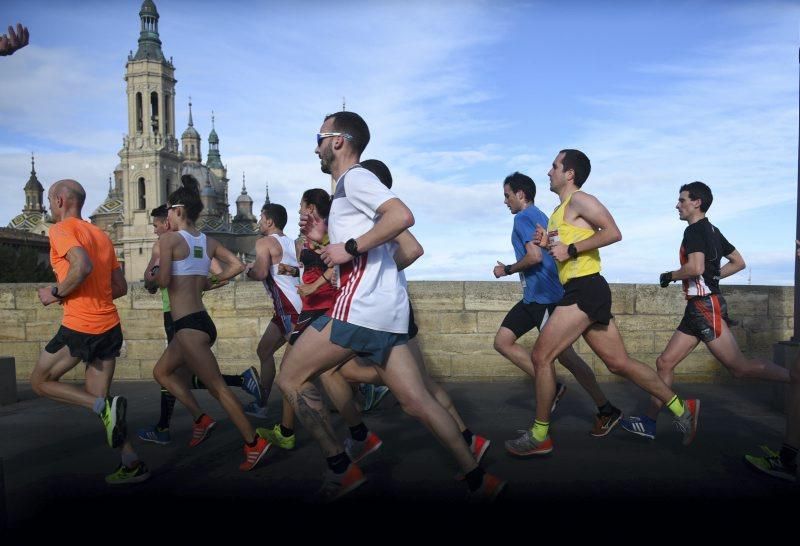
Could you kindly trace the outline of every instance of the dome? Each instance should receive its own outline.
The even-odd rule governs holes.
[[[140,10],[139,15],[142,16],[147,15],[157,17],[159,16],[155,3],[151,0],[144,0]]]
[[[187,174],[192,175],[198,182],[199,187],[203,188],[209,183],[216,191],[223,192],[222,184],[215,174],[206,166],[194,161],[183,161],[181,168],[180,176]]]
[[[187,129],[183,132],[182,137],[182,139],[189,138],[199,139],[201,138],[199,134],[196,129],[192,126],[191,125],[187,127]]]
[[[209,135],[208,140],[209,143],[218,144],[219,142],[219,138],[214,128],[213,130],[213,127]]]
[[[252,203],[253,199],[247,194],[246,193],[242,193],[237,197],[236,202],[237,203],[244,203],[244,202],[248,203]]]

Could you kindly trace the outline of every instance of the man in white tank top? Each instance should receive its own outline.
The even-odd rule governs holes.
[[[286,208],[278,204],[267,204],[263,206],[258,226],[262,237],[256,241],[256,260],[246,268],[246,273],[249,278],[263,282],[268,293],[272,299],[275,312],[262,337],[257,348],[261,369],[262,406],[255,400],[244,409],[247,414],[255,417],[266,418],[267,401],[276,375],[274,353],[285,344],[295,325],[302,306],[297,289],[299,282],[297,277],[278,274],[278,265],[282,263],[298,268],[294,242],[282,232],[287,220]]]

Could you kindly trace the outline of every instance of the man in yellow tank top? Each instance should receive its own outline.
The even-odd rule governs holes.
[[[598,249],[621,240],[621,233],[610,213],[597,198],[580,190],[592,170],[588,157],[578,150],[567,149],[559,152],[548,174],[551,190],[559,196],[561,203],[550,217],[547,229],[538,224],[533,240],[541,247],[547,249],[556,262],[560,280],[564,286],[564,296],[543,328],[532,350],[532,358],[537,378],[535,386],[537,398],[536,417],[533,427],[519,438],[506,444],[508,449],[519,456],[541,455],[553,451],[553,443],[548,433],[552,403],[555,396],[554,359],[581,336],[612,372],[628,379],[664,403],[674,413],[676,426],[683,434],[684,446],[691,442],[696,432],[699,403],[696,399],[683,401],[662,381],[654,370],[629,356],[611,314],[611,294],[608,284],[600,274],[600,259]]]

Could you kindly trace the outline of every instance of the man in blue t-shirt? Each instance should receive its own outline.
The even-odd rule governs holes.
[[[514,216],[512,240],[517,262],[507,265],[498,261],[493,272],[496,278],[518,273],[523,289],[523,299],[510,310],[504,319],[495,337],[494,346],[497,351],[535,380],[535,372],[529,351],[517,343],[517,339],[535,327],[541,330],[558,301],[563,297],[563,290],[553,258],[531,241],[537,225],[547,225],[548,217],[534,205],[536,190],[535,184],[531,178],[517,171],[505,178],[503,186],[506,205]],[[558,358],[560,363],[569,370],[598,406],[598,412],[591,435],[598,437],[606,436],[619,422],[622,412],[609,402],[598,384],[593,371],[570,346]],[[566,391],[566,386],[558,382],[552,410]]]

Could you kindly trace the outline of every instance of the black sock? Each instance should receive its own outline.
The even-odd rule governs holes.
[[[194,423],[199,423],[203,416],[207,414],[204,413],[201,413],[198,417],[198,418],[194,420]]]
[[[352,439],[356,441],[363,441],[367,439],[368,430],[363,422],[358,425],[354,427],[349,427]]]
[[[326,458],[327,463],[329,467],[333,472],[337,474],[341,474],[345,472],[350,464],[351,463],[350,459],[346,453],[342,451],[342,453]]]
[[[207,388],[203,382],[195,375],[193,375],[191,380],[191,384],[193,389],[205,389]]]
[[[602,406],[598,406],[598,413],[601,415],[608,416],[613,414],[615,409],[616,409],[609,401],[605,401],[607,402]]]
[[[294,434],[293,429],[285,427],[281,423],[280,427],[281,435],[284,437],[289,437],[293,435]]]
[[[227,375],[223,374],[223,378],[226,385],[234,387],[241,387],[243,384],[243,379],[241,375]]]
[[[788,444],[784,443],[781,447],[779,455],[781,462],[786,468],[791,469],[796,468],[797,462],[798,449],[793,447]]]
[[[483,479],[485,472],[480,466],[478,466],[464,476],[466,480],[470,491],[473,492],[478,490],[482,484]]]
[[[162,386],[160,400],[161,410],[160,417],[157,426],[157,428],[162,430],[169,429],[171,419],[176,401],[176,398],[164,388]]]
[[[462,433],[462,435],[464,439],[468,446],[471,446],[473,437],[473,433],[467,427]]]
[[[252,442],[246,442],[246,445],[251,448],[255,447],[258,441],[259,437],[257,434],[256,434]]]

